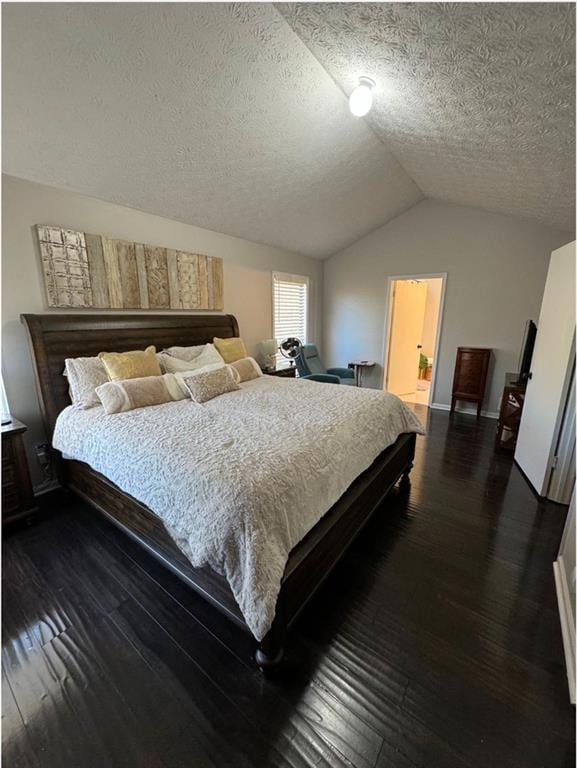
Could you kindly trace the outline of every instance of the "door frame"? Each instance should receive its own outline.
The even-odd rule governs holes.
[[[572,363],[566,389],[560,422],[556,428],[557,435],[554,445],[553,456],[551,460],[551,468],[544,495],[547,499],[562,504],[567,504],[567,494],[575,484],[575,477],[574,473],[575,465],[575,441],[576,435],[575,412],[576,401],[575,380],[576,373],[575,352],[575,340],[574,338],[571,355]],[[568,480],[572,480],[572,485],[568,484]]]
[[[380,389],[385,389],[387,381],[389,358],[389,354],[392,313],[393,307],[392,294],[393,282],[400,280],[421,280],[441,278],[443,282],[440,299],[438,320],[435,341],[428,408],[432,406],[438,367],[438,362],[441,333],[444,316],[445,299],[448,272],[441,273],[416,273],[397,275],[388,275],[386,279],[385,308],[385,321],[382,357],[383,363],[383,377]]]

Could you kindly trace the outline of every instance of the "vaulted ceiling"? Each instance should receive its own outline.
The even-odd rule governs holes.
[[[575,222],[575,5],[570,3],[423,3],[298,4],[277,6],[288,22],[345,92],[353,91],[359,75],[370,75],[377,83],[374,108],[365,119],[426,196],[532,219],[560,228],[573,229]]]
[[[534,219],[567,230],[574,226],[574,9],[568,4],[268,4],[12,3],[3,6],[3,130],[4,172],[219,231],[318,257],[330,255],[428,196]],[[374,111],[365,119],[353,118],[345,99],[363,73],[377,80]]]

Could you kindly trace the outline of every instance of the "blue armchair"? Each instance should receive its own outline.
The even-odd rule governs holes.
[[[302,346],[302,351],[295,361],[300,378],[329,383],[354,385],[354,374],[353,370],[346,368],[325,368],[319,356],[316,346],[312,344],[306,344]]]

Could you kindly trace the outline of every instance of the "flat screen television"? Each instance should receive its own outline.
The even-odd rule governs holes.
[[[528,381],[529,377],[537,330],[537,326],[532,320],[528,320],[526,324],[524,334],[519,363],[518,382],[524,384]]]

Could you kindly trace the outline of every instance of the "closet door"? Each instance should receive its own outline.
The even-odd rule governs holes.
[[[515,459],[539,495],[546,495],[553,466],[558,434],[563,414],[572,367],[575,333],[575,242],[552,252],[538,324],[537,335],[531,369],[531,377],[528,383],[515,454]]]

